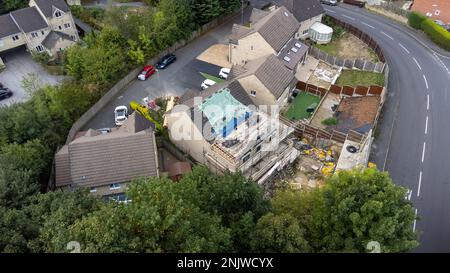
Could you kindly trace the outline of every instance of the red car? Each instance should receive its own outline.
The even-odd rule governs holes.
[[[149,65],[146,65],[138,76],[138,79],[141,80],[145,80],[156,72],[156,70],[153,66]]]

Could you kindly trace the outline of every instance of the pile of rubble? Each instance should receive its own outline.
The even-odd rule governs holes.
[[[317,162],[317,165],[313,165],[311,166],[315,171],[319,172],[325,176],[331,175],[334,171],[336,166],[336,162],[338,157],[335,153],[333,153],[332,149],[323,149],[314,147],[305,139],[300,140],[295,143],[295,148],[299,150],[303,156],[309,157],[313,159]]]

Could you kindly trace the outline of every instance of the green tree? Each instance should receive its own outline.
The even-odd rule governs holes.
[[[70,229],[72,235],[71,239],[81,242],[82,251],[91,252],[220,252],[229,250],[230,240],[229,231],[221,226],[219,217],[210,214],[202,211],[190,201],[195,196],[191,196],[193,187],[186,187],[181,183],[175,183],[167,179],[150,178],[145,180],[135,181],[131,184],[127,194],[133,201],[128,204],[119,204],[111,203],[90,215],[75,223]]]
[[[251,242],[252,250],[256,252],[283,253],[290,253],[307,252],[310,250],[307,242],[304,237],[304,231],[302,227],[301,228],[296,218],[289,214],[283,213],[278,215],[271,213],[269,213],[260,218],[251,237]]]
[[[195,0],[195,12],[199,24],[202,25],[208,22],[222,14],[223,10],[223,9],[220,5],[220,4],[219,0]]]

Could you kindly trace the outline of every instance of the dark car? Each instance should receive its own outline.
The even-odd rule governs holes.
[[[13,92],[7,88],[4,88],[0,89],[0,100],[1,100],[11,97],[13,94]]]
[[[159,69],[164,69],[172,63],[176,61],[176,56],[173,54],[167,54],[157,63],[156,67]]]

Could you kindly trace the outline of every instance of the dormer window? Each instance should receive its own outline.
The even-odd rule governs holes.
[[[57,10],[57,12],[56,10],[54,14],[56,18],[63,16],[62,15],[61,11]]]

